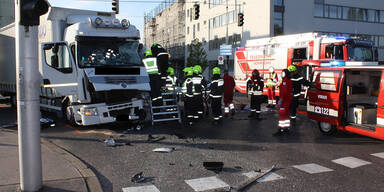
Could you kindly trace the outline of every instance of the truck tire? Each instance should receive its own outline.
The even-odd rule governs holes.
[[[63,115],[65,119],[68,124],[73,126],[77,124],[76,123],[74,117],[74,113],[71,107],[71,103],[72,102],[68,101],[63,104],[62,112],[63,110]]]
[[[337,131],[337,129],[335,125],[332,125],[328,123],[324,122],[318,122],[320,131],[325,135],[329,135],[328,136],[335,134]]]
[[[11,107],[13,108],[17,108],[17,99],[16,95],[11,95],[13,96],[10,96]]]

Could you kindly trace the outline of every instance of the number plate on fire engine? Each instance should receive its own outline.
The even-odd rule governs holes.
[[[325,115],[329,115],[329,108],[319,107],[320,106],[315,106],[314,111],[316,113],[322,114]]]

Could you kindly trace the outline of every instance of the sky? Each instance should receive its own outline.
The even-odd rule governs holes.
[[[154,8],[160,4],[161,0],[155,0],[148,2],[140,2],[140,0],[133,2],[124,2],[124,0],[120,0],[120,7],[119,14],[116,16],[120,19],[125,18],[129,20],[131,24],[136,26],[140,30],[141,34],[141,40],[143,40],[144,18],[144,13],[149,12]],[[112,12],[112,6],[111,4],[112,0],[49,0],[51,6],[60,7],[70,8],[83,9],[91,10],[102,11]]]

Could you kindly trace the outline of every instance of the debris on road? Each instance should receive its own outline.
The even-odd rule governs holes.
[[[43,128],[55,127],[55,125],[56,125],[54,120],[47,118],[41,118],[40,121],[40,127]]]
[[[174,148],[157,148],[152,151],[154,152],[165,153],[169,153],[174,151],[176,149]]]
[[[241,170],[244,169],[240,166],[236,166],[233,168]]]
[[[145,181],[145,177],[143,176],[143,172],[142,172],[135,174],[131,179],[132,182],[137,183],[141,183]]]
[[[242,182],[238,185],[231,188],[234,189],[236,191],[240,191],[247,187],[248,186],[255,182],[259,179],[270,173],[275,169],[276,165],[273,165],[272,167],[259,175],[255,177],[250,178]]]
[[[223,168],[224,164],[223,162],[203,162],[203,166],[208,170],[213,171],[217,173],[217,172],[221,172]]]
[[[152,143],[160,141],[165,139],[165,137],[164,136],[160,137],[154,137],[150,134],[149,133],[147,141],[151,142]]]
[[[106,143],[107,146],[111,147],[120,146],[127,145],[131,146],[131,143],[125,141],[121,142],[122,141],[117,142],[116,140],[111,137],[107,139],[103,142]]]

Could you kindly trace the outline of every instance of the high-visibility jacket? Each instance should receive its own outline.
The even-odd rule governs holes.
[[[203,80],[202,76],[196,75],[192,77],[193,84],[194,88],[194,95],[202,95],[203,93],[205,88],[203,84]]]
[[[264,83],[262,79],[260,78],[254,78],[252,77],[248,80],[247,85],[247,90],[249,95],[262,95],[264,86]]]
[[[219,76],[221,75],[214,75],[211,82],[209,89],[209,96],[212,98],[222,98],[224,91],[224,80]]]
[[[275,87],[277,85],[278,79],[277,73],[273,72],[274,73],[270,73],[269,78],[267,80],[266,87]]]
[[[301,87],[302,85],[306,86],[310,86],[310,82],[304,79],[303,77],[296,73],[297,74],[295,74],[291,77],[292,85],[292,96],[295,97],[299,97],[301,94],[302,87]]]
[[[194,95],[195,90],[194,87],[192,79],[192,77],[187,77],[187,78],[183,84],[182,91],[185,97],[193,97]]]
[[[176,82],[176,78],[177,77],[168,75],[166,79],[166,88],[168,92],[173,92],[175,90]]]
[[[157,59],[154,57],[151,57],[143,59],[143,62],[146,68],[148,74],[158,74]]]

